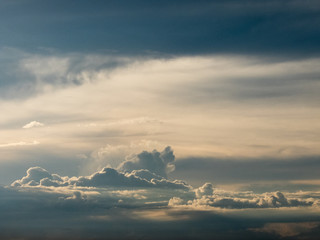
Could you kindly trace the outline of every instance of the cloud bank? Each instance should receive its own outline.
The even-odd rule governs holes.
[[[10,186],[0,187],[0,238],[5,239],[10,239],[22,237],[29,239],[53,239],[52,237],[62,239],[104,239],[107,233],[109,239],[129,239],[142,237],[146,239],[175,239],[179,238],[204,239],[239,239],[239,234],[246,239],[279,239],[284,236],[300,237],[301,235],[316,236],[320,219],[318,213],[320,209],[320,192],[298,192],[292,193],[276,191],[259,194],[249,191],[228,191],[213,187],[213,183],[206,183],[200,187],[195,188],[181,181],[168,179],[167,173],[168,169],[172,171],[175,160],[173,150],[167,146],[162,152],[155,150],[150,152],[144,151],[123,161],[117,168],[107,167],[88,176],[69,177],[51,173],[40,167],[30,167],[25,176],[13,182]],[[289,221],[294,222],[288,225],[287,231],[280,231],[273,222],[278,221],[281,226]],[[170,231],[169,235],[160,232],[156,229]],[[290,228],[290,226],[302,226],[297,229]],[[67,232],[65,228],[69,229],[74,233]],[[304,218],[309,220],[301,222]],[[132,226],[128,228],[122,226]]]
[[[111,168],[104,168],[100,171],[96,172],[89,176],[71,177],[62,177],[56,174],[51,174],[46,170],[40,167],[32,167],[27,170],[27,176],[13,182],[11,186],[44,186],[61,187],[68,186],[91,187],[117,187],[156,188],[168,188],[189,190],[190,186],[183,182],[178,180],[174,180],[172,181],[167,179],[166,171],[173,168],[172,164],[175,159],[172,149],[170,147],[166,147],[161,153],[156,150],[150,152],[144,151],[129,160],[125,160],[118,168],[119,170]]]

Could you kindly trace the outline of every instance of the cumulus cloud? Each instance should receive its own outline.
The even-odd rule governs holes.
[[[150,191],[157,188],[157,191],[166,191],[164,199],[150,202],[158,202],[164,201],[169,207],[182,206],[198,208],[208,207],[236,209],[253,208],[307,207],[316,207],[319,205],[320,195],[315,193],[295,194],[283,193],[279,191],[260,194],[256,194],[250,191],[244,192],[237,192],[227,191],[216,188],[210,183],[206,183],[198,188],[194,188],[181,180],[171,180],[167,178],[167,172],[173,169],[175,157],[171,147],[167,147],[161,152],[154,150],[151,152],[144,151],[121,163],[118,168],[105,167],[88,176],[78,176],[70,177],[49,173],[46,169],[39,167],[32,167],[27,170],[26,176],[13,182],[10,186],[15,187],[23,188],[55,189],[55,191],[60,191],[65,188],[78,190],[84,188],[96,189],[96,191],[115,189],[125,190],[130,189],[139,190],[144,189]],[[76,195],[72,195],[69,199],[81,199]],[[117,203],[122,203],[123,199],[119,198]],[[146,198],[139,196],[142,199]]]
[[[40,167],[33,167],[28,169],[26,176],[13,182],[11,186],[51,186],[55,187],[62,186],[100,187],[134,187],[141,188],[145,187],[181,189],[187,190],[191,187],[184,182],[177,180],[168,180],[166,173],[169,169],[173,167],[174,156],[173,151],[170,147],[166,147],[161,153],[156,150],[150,152],[144,151],[133,158],[125,161],[117,169],[106,167],[101,170],[96,172],[89,176],[71,177],[62,177],[56,174],[51,174],[46,170]]]
[[[90,158],[91,160],[86,165],[83,170],[87,174],[98,169],[100,169],[106,166],[110,166],[115,168],[119,166],[123,161],[125,159],[131,158],[136,155],[140,152],[145,151],[151,151],[155,149],[160,149],[165,148],[165,145],[157,141],[153,141],[144,139],[136,141],[129,142],[131,144],[122,144],[118,145],[108,144],[103,147],[97,149],[91,153]],[[118,124],[114,122],[109,124],[113,128]],[[129,126],[132,127],[132,125]]]
[[[40,127],[44,126],[44,124],[40,122],[36,121],[31,121],[31,122],[23,126],[24,129],[34,128],[35,127]]]
[[[156,174],[165,178],[167,178],[167,173],[174,170],[174,166],[173,163],[175,159],[175,157],[173,153],[173,151],[170,146],[168,146],[161,152],[159,152],[155,150],[151,152],[148,152],[144,151],[140,154],[136,155],[120,164],[119,168],[121,171],[130,172],[134,170],[144,169]]]
[[[224,208],[235,209],[258,208],[269,208],[292,207],[299,207],[316,206],[317,200],[309,198],[289,198],[285,196],[282,192],[275,192],[260,194],[255,194],[251,192],[242,192],[242,193],[214,190],[211,183],[205,183],[204,185],[194,190],[195,194],[195,199],[187,201],[176,197],[171,198],[168,203],[168,206],[189,206],[197,208],[207,207]]]
[[[213,187],[211,183],[205,183],[204,185],[196,189],[195,192],[197,198],[200,198],[204,196],[211,196],[213,193]]]
[[[77,187],[118,187],[151,188],[178,189],[189,190],[190,186],[183,182],[178,180],[174,180],[172,181],[156,175],[146,170],[133,171],[129,173],[124,173],[112,168],[105,168],[89,176],[71,177],[62,177],[56,174],[51,174],[46,170],[40,167],[32,167],[27,170],[27,176],[13,182],[11,185],[15,187],[20,186],[31,186],[54,187],[74,186]]]
[[[197,238],[212,239],[220,239],[222,235],[209,235],[227,229],[234,233],[239,230],[243,234],[249,234],[246,239],[262,239],[263,234],[275,234],[280,237],[299,234],[291,231],[277,232],[278,228],[274,225],[267,225],[271,215],[269,211],[275,211],[288,219],[288,212],[291,220],[292,212],[299,210],[299,214],[305,211],[318,212],[319,208],[320,192],[301,192],[291,193],[273,192],[261,194],[256,194],[252,192],[240,192],[226,191],[215,187],[210,183],[206,183],[198,188],[193,188],[179,180],[170,180],[146,169],[139,169],[122,172],[118,169],[105,167],[89,176],[71,177],[66,177],[53,174],[41,167],[32,167],[27,170],[26,176],[13,182],[11,186],[0,187],[0,228],[21,230],[21,233],[10,231],[0,233],[0,239],[11,239],[26,235],[25,229],[31,227],[35,235],[44,230],[53,232],[62,231],[61,236],[67,236],[63,229],[56,224],[52,225],[52,221],[58,222],[77,233],[80,228],[82,234],[89,234],[78,239],[90,239],[98,226],[116,239],[130,232],[131,236],[145,236],[148,223],[152,222],[147,239],[156,239],[152,229],[172,229],[170,223],[175,220],[174,230],[180,229],[171,236],[173,240],[178,236],[186,238],[196,233]],[[312,233],[316,230],[318,225],[302,225],[303,229],[299,233]],[[165,158],[167,151],[163,151],[165,156],[161,156],[163,162],[171,162],[173,153]],[[134,227],[129,232],[121,226],[129,225]],[[159,239],[171,239],[167,236],[159,235]],[[102,232],[98,232],[97,239],[102,239]],[[230,235],[227,239],[238,239],[237,237]],[[105,230],[110,225],[119,227]],[[240,216],[244,214],[251,217],[245,219]],[[192,225],[192,232],[185,233],[190,229]],[[261,214],[257,214],[256,209],[258,209]],[[301,218],[300,214],[295,218]],[[42,224],[38,225],[40,219]],[[144,229],[139,231],[139,227]],[[18,225],[22,222],[23,226]]]

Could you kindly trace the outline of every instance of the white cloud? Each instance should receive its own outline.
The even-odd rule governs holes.
[[[0,148],[14,147],[25,146],[29,146],[41,144],[37,141],[29,142],[20,141],[22,142],[17,142],[4,144],[0,144]]]
[[[218,208],[240,209],[253,208],[270,208],[293,207],[309,207],[316,206],[317,202],[317,199],[290,197],[292,198],[287,197],[281,192],[275,192],[260,194],[255,194],[248,192],[230,192],[218,190],[213,190],[212,185],[213,184],[207,183],[202,186],[194,190],[196,198],[192,200],[186,200],[174,197],[169,200],[168,206],[187,206],[197,208],[209,207]]]
[[[148,152],[145,151],[137,155],[137,157],[133,160],[127,160],[123,162],[126,164],[121,164],[119,168],[121,170],[125,170],[124,172],[108,167],[106,167],[101,170],[96,172],[89,176],[71,177],[61,177],[56,174],[51,174],[46,170],[40,167],[32,167],[27,170],[27,175],[19,180],[15,181],[11,186],[51,186],[56,187],[69,186],[92,187],[121,187],[164,188],[189,190],[190,186],[181,181],[175,180],[170,180],[166,179],[166,173],[167,165],[173,163],[174,159],[173,150],[168,146],[164,151],[160,152],[156,151]],[[130,163],[131,170],[127,167],[125,167]]]
[[[40,127],[44,126],[44,124],[37,121],[31,121],[31,122],[23,126],[22,128],[27,129],[36,127]]]

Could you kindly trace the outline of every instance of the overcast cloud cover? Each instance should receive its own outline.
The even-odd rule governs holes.
[[[146,0],[76,1],[5,0],[0,2],[0,110],[0,239],[228,239],[317,239],[320,233],[320,121],[320,44],[320,3],[314,0],[251,0],[237,1],[233,0],[161,1]]]

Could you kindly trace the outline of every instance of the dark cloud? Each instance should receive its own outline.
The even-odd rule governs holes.
[[[184,1],[148,1],[144,0],[126,1],[97,1],[93,4],[86,1],[77,1],[77,4],[64,1],[58,1],[54,4],[49,1],[42,1],[34,0],[27,3],[21,1],[2,1],[0,10],[2,35],[0,45],[29,49],[54,48],[63,51],[93,51],[98,52],[105,51],[129,54],[144,54],[148,52],[159,52],[168,54],[229,53],[241,53],[290,55],[319,55],[319,3],[313,0],[305,1],[300,0],[292,1],[260,1],[248,0],[239,2],[234,0],[220,1],[201,0],[197,1],[190,0]]]
[[[37,54],[33,52],[19,50],[12,48],[0,47],[0,71],[2,75],[0,82],[0,98],[5,99],[24,99],[36,94],[42,93],[47,88],[57,89],[65,87],[77,86],[89,81],[93,81],[94,75],[102,70],[110,72],[133,61],[128,58],[122,58],[115,56],[109,56],[98,54],[85,55],[80,53],[64,54],[53,53],[47,54],[45,53]]]
[[[177,208],[167,208],[163,206],[130,205],[120,204],[119,199],[126,201],[134,201],[135,196],[118,196],[114,193],[108,193],[93,194],[96,190],[84,192],[83,190],[68,189],[64,191],[56,192],[49,188],[6,188],[0,187],[0,235],[1,239],[69,239],[105,239],[106,235],[110,239],[224,239],[281,239],[284,235],[296,237],[315,237],[319,232],[318,224],[320,215],[306,212],[275,209],[260,209],[258,213],[253,209],[243,209],[239,212],[230,210],[226,211],[215,211]],[[285,231],[278,228],[290,222],[293,228],[289,228]],[[161,194],[153,191],[150,195]]]
[[[301,230],[289,231],[293,236],[300,237],[306,235],[312,237],[318,233],[318,225],[313,222],[320,221],[318,213],[320,204],[320,192],[299,192],[290,194],[279,192],[256,194],[252,192],[236,192],[221,190],[213,187],[212,183],[207,183],[196,189],[177,180],[171,181],[146,169],[139,169],[124,173],[112,168],[105,168],[87,177],[63,177],[56,174],[52,174],[40,167],[33,167],[27,170],[26,176],[14,182],[11,187],[0,187],[0,238],[5,240],[19,238],[34,239],[105,239],[106,234],[111,239],[235,239],[279,239],[284,236],[275,231],[275,225],[267,225],[271,222],[279,222],[279,226],[289,221],[302,223],[307,222]],[[165,163],[172,163],[174,159],[171,148],[166,148],[162,153],[155,151],[149,153],[152,158],[147,158],[153,165],[155,155]],[[159,165],[159,169],[164,169],[163,165]]]

